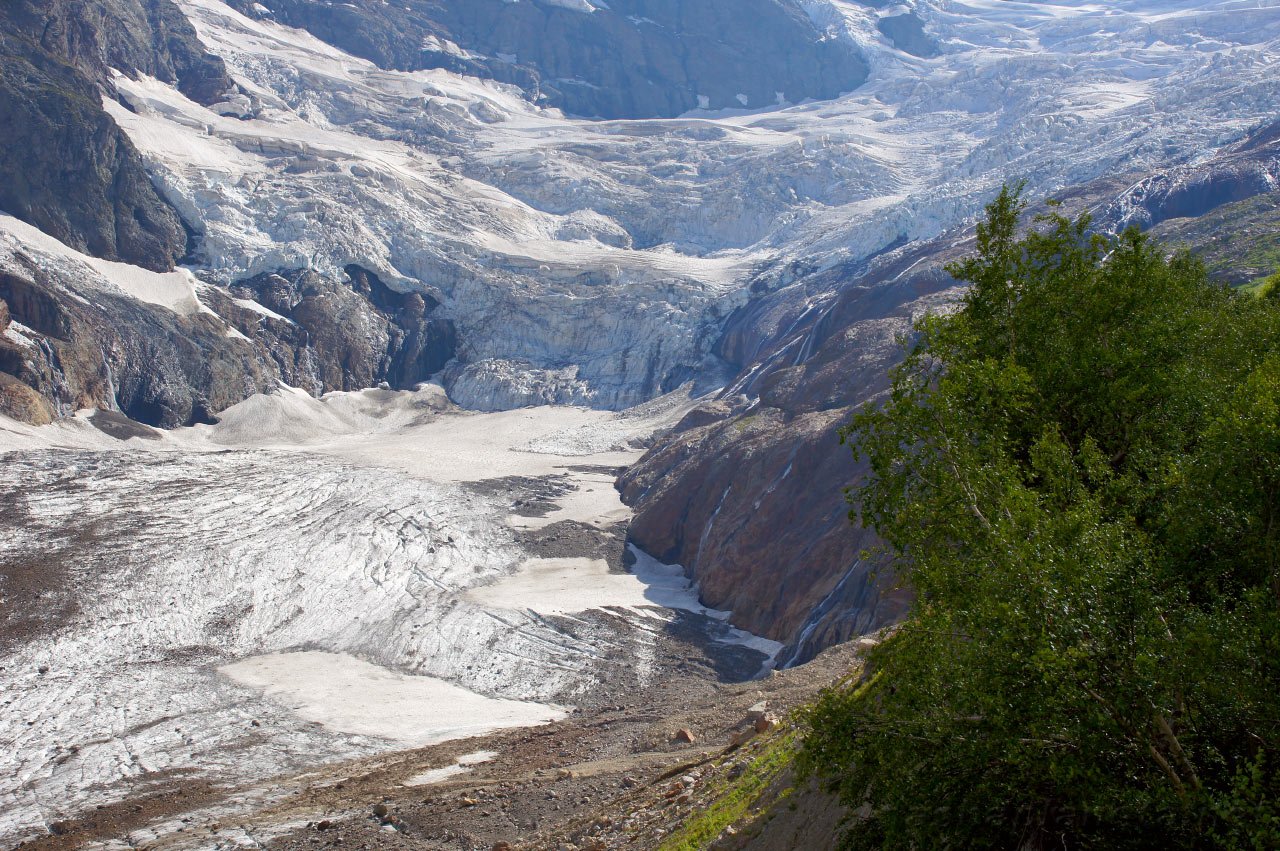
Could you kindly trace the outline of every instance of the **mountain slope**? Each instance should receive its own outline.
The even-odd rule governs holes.
[[[847,534],[835,491],[857,474],[832,439],[849,406],[872,395],[911,315],[939,304],[949,283],[938,267],[1003,180],[1024,176],[1034,197],[1079,189],[1118,222],[1196,215],[1268,188],[1276,174],[1261,136],[1255,153],[1231,145],[1277,118],[1280,4],[1135,0],[1109,5],[924,0],[898,5],[822,0],[762,3],[759,21],[686,20],[666,4],[509,4],[510,38],[531,40],[524,17],[565,27],[534,49],[506,83],[490,61],[480,8],[412,2],[404,13],[374,5],[289,2],[236,8],[215,0],[181,2],[200,46],[160,1],[117,10],[126,31],[112,36],[98,5],[70,10],[68,33],[104,31],[94,50],[70,35],[40,47],[13,13],[5,20],[24,63],[48,62],[82,86],[71,126],[124,134],[117,158],[79,193],[21,162],[5,166],[65,205],[84,201],[104,239],[91,242],[29,205],[11,210],[89,256],[122,257],[118,236],[138,224],[134,264],[162,271],[186,255],[171,298],[139,299],[127,275],[105,276],[13,226],[1,261],[12,322],[0,347],[6,412],[37,420],[96,405],[164,426],[200,421],[280,380],[314,393],[384,382],[406,388],[434,373],[460,405],[487,410],[547,403],[622,409],[691,382],[696,393],[726,388],[625,480],[640,542],[698,577],[706,597],[775,637],[815,648],[893,617],[902,608],[855,559],[863,540]],[[796,73],[836,47],[866,66],[866,79],[800,91],[836,97],[794,105],[758,102],[753,88],[744,110],[692,110],[672,119],[583,120],[547,105],[547,77],[578,72],[586,47],[648,31],[624,11],[667,28],[641,40],[658,51],[682,33],[742,53],[773,19],[779,43],[804,42]],[[663,116],[685,107],[703,84],[677,74],[655,77],[665,106],[619,106],[637,80],[598,78],[613,103],[583,113]],[[5,149],[36,157],[51,146],[20,138]],[[783,72],[770,54],[753,86]],[[762,589],[781,574],[785,593],[768,597]],[[307,30],[379,60],[355,57]]]

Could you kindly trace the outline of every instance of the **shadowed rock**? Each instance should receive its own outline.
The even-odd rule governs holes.
[[[319,38],[387,69],[410,70],[441,68],[518,85],[534,101],[578,115],[603,118],[672,117],[696,108],[757,108],[774,104],[780,95],[790,102],[831,98],[860,86],[867,78],[868,67],[850,44],[826,38],[801,10],[781,0],[706,0],[694,4],[675,0],[614,0],[592,3],[493,0],[458,2],[416,0],[388,5],[377,0],[328,5],[302,0],[278,0],[268,11],[251,0],[231,0],[239,11],[305,29]]]

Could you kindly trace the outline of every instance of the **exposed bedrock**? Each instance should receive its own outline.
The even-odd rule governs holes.
[[[263,367],[259,352],[247,341],[228,337],[226,325],[210,312],[184,316],[150,306],[122,294],[94,293],[91,301],[60,285],[34,264],[23,273],[16,270],[0,272],[0,297],[7,301],[13,318],[22,325],[21,338],[0,337],[0,378],[8,387],[8,415],[37,423],[52,413],[65,416],[84,408],[119,410],[136,420],[167,427],[210,421],[213,414],[252,393],[271,389],[276,378],[271,370]],[[29,403],[25,410],[17,404],[27,395],[13,387],[17,381],[47,400],[44,411]]]
[[[184,314],[86,284],[85,279],[56,266],[17,254],[0,268],[0,297],[7,320],[0,329],[0,408],[9,416],[37,424],[87,408],[118,410],[140,422],[167,428],[212,420],[217,413],[255,393],[272,391],[279,380],[316,394],[388,384],[410,388],[440,369],[454,351],[453,325],[430,314],[434,308],[419,293],[396,294],[367,271],[353,267],[346,280],[335,280],[304,271],[259,276],[227,290],[207,284],[198,288],[203,308]]]
[[[171,0],[13,0],[6,9],[5,29],[79,70],[85,77],[106,88],[111,82],[110,68],[132,75],[144,74],[175,85],[196,102],[211,103],[233,87],[222,61],[204,50],[191,23]]]
[[[134,146],[101,107],[98,86],[75,69],[40,51],[29,51],[13,37],[0,32],[0,172],[6,177],[0,184],[0,207],[81,251],[109,259],[122,260],[151,269],[167,270],[185,253],[187,236],[177,213],[156,193]]]
[[[154,76],[175,84],[194,99],[209,103],[232,86],[221,60],[205,53],[190,23],[170,0],[13,0],[0,17],[0,175],[0,207],[76,248],[105,259],[121,260],[150,269],[167,270],[187,252],[187,234],[179,215],[152,185],[138,151],[101,106],[102,91],[111,91],[111,69]]]
[[[1102,210],[1099,221],[1110,226],[1135,225],[1147,229],[1174,219],[1200,218],[1225,205],[1273,192],[1280,184],[1280,122],[1260,129],[1207,162],[1170,169],[1146,177]]]
[[[436,373],[453,357],[457,339],[451,322],[432,315],[439,303],[417,292],[401,293],[388,288],[375,274],[356,266],[349,266],[346,280],[337,280],[306,269],[259,275],[231,286],[229,303],[217,304],[216,309],[269,353],[285,382],[317,395],[334,390],[355,390],[386,383],[397,389],[409,389]],[[222,293],[218,288],[206,292]]]
[[[887,369],[899,357],[898,338],[921,311],[946,304],[951,279],[931,265],[895,283],[892,276],[918,257],[902,258],[875,286],[848,287],[821,300],[800,300],[783,291],[758,301],[732,318],[720,344],[723,355],[741,359],[743,374],[721,399],[696,409],[620,480],[624,500],[637,509],[630,534],[641,547],[670,563],[681,563],[697,581],[705,603],[734,611],[735,623],[791,644],[781,659],[799,662],[828,645],[891,623],[903,615],[910,597],[878,561],[861,559],[862,551],[876,543],[869,531],[850,528],[841,489],[855,483],[862,472],[837,435],[857,405],[885,389]]]
[[[787,101],[830,98],[859,87],[867,78],[868,67],[851,44],[826,37],[798,7],[783,0],[705,0],[696,4],[671,0],[615,0],[593,3],[583,0],[469,0],[465,3],[421,0],[392,4],[371,0],[325,5],[307,0],[277,0],[266,7],[247,0],[231,0],[240,11],[306,29],[319,38],[385,68],[404,70],[441,68],[518,85],[534,101],[577,115],[604,118],[672,117],[696,108],[757,108]]]

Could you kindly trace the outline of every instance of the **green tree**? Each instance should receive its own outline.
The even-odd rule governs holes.
[[[1216,287],[1192,257],[1166,255],[1135,230],[1112,239],[1093,232],[1088,217],[1045,216],[1020,237],[1021,189],[1005,189],[988,208],[973,255],[948,270],[970,286],[958,312],[922,319],[886,397],[856,415],[843,435],[871,472],[850,494],[851,518],[876,530],[918,594],[913,614],[873,655],[865,681],[827,694],[812,712],[803,760],[861,813],[847,839],[854,848],[1280,848],[1280,410],[1280,304]]]

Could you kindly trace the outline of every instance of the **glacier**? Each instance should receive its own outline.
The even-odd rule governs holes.
[[[237,88],[208,108],[155,79],[118,72],[105,107],[141,151],[153,181],[194,230],[196,250],[179,271],[164,275],[84,257],[9,217],[0,220],[0,271],[25,262],[173,313],[214,314],[208,294],[261,274],[306,269],[333,276],[359,265],[398,291],[427,295],[458,330],[458,353],[431,385],[312,396],[293,387],[252,395],[207,425],[115,440],[83,413],[37,429],[0,418],[0,555],[34,576],[51,564],[61,572],[4,593],[57,619],[23,626],[43,637],[0,654],[0,840],[35,835],[52,819],[159,787],[171,776],[258,779],[457,733],[459,718],[422,714],[382,727],[341,691],[318,697],[326,681],[362,682],[388,706],[403,707],[406,695],[447,695],[487,728],[559,718],[606,681],[638,685],[659,674],[658,638],[678,610],[703,619],[708,634],[766,664],[779,645],[735,630],[726,613],[705,609],[684,573],[633,550],[631,573],[595,555],[533,553],[526,537],[561,522],[592,535],[615,535],[628,518],[611,481],[709,391],[751,394],[753,378],[716,354],[726,320],[764,296],[790,299],[800,314],[821,312],[840,283],[831,276],[927,239],[957,239],[1004,181],[1024,177],[1033,196],[1049,196],[1106,175],[1135,190],[1152,171],[1200,162],[1280,115],[1280,0],[1159,0],[1008,2],[994,0],[794,1],[831,38],[855,44],[871,70],[867,83],[833,100],[695,111],[673,119],[588,120],[539,106],[517,87],[442,71],[386,71],[299,31],[212,0],[181,0],[205,44],[224,60]],[[5,334],[24,347],[36,336],[16,323]],[[271,318],[271,309],[237,294],[238,306]],[[524,499],[548,503],[543,514],[516,511]],[[908,16],[919,29],[882,23]],[[1117,222],[1141,219],[1136,203]]]
[[[628,515],[604,470],[634,462],[644,439],[688,409],[687,395],[669,398],[623,414],[560,406],[476,415],[455,408],[437,385],[417,390],[332,393],[319,400],[291,387],[253,397],[225,412],[219,423],[118,441],[93,427],[87,415],[37,428],[0,418],[0,557],[6,565],[5,604],[29,613],[30,622],[7,625],[13,646],[0,646],[0,840],[20,840],[86,808],[163,788],[174,777],[194,773],[217,783],[241,785],[324,763],[560,718],[573,706],[609,698],[612,688],[640,689],[662,672],[655,647],[677,610],[701,623],[709,642],[736,646],[755,669],[781,648],[731,627],[728,613],[706,610],[681,570],[636,554],[631,572],[603,556],[555,557],[529,548],[528,530],[613,538]],[[528,514],[517,507],[538,492],[549,511]]]
[[[726,368],[711,351],[725,318],[757,294],[793,285],[810,274],[963,228],[1005,179],[1023,178],[1038,197],[1105,175],[1135,174],[1203,157],[1275,115],[1280,7],[1274,2],[1021,3],[924,0],[879,8],[835,0],[803,0],[802,7],[830,36],[857,43],[873,69],[868,83],[835,100],[646,120],[591,121],[536,107],[516,87],[439,71],[394,72],[352,57],[304,32],[240,14],[217,0],[187,0],[183,5],[207,47],[224,59],[241,92],[206,110],[154,79],[116,77],[119,99],[105,105],[143,153],[153,178],[199,235],[194,272],[223,285],[264,272],[307,267],[335,275],[352,263],[375,272],[392,286],[437,298],[459,330],[459,355],[443,376],[450,393],[468,407],[491,410],[548,402],[624,409],[694,378],[710,389],[726,381]],[[915,16],[938,47],[933,59],[900,50],[876,25],[889,14]]]

